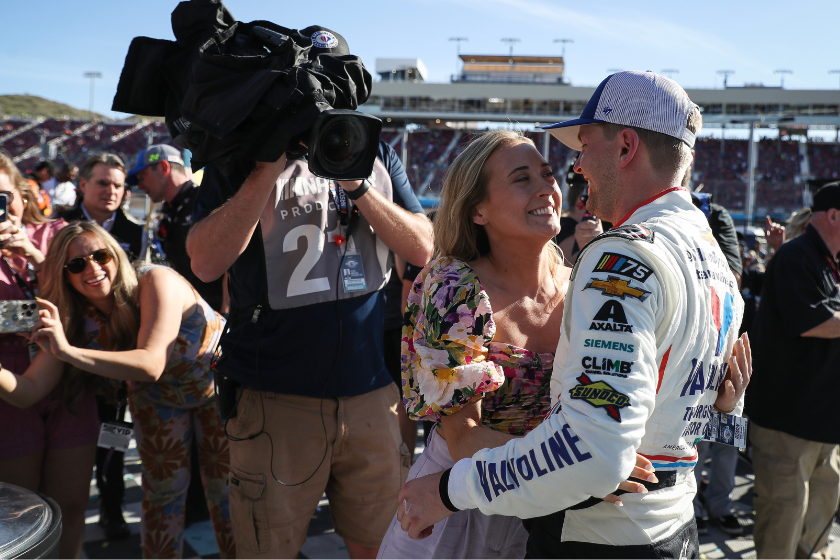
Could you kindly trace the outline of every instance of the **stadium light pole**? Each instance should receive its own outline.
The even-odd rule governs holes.
[[[554,39],[554,43],[560,43],[562,44],[562,48],[561,55],[564,60],[564,64],[565,62],[565,52],[566,44],[573,44],[575,40],[569,39]]]
[[[90,121],[93,122],[94,120],[94,97],[95,79],[102,79],[102,73],[98,72],[86,72],[82,75],[86,78],[89,78],[91,82],[90,95]]]
[[[716,73],[723,76],[723,86],[725,90],[727,88],[727,84],[728,78],[729,76],[735,73],[735,71],[731,70],[718,70]]]
[[[522,41],[518,38],[501,38],[500,41],[509,45],[510,49],[509,57],[513,57],[513,52],[514,44],[521,42]]]
[[[784,69],[778,69],[774,71],[774,74],[780,74],[781,76],[781,82],[780,87],[784,89],[784,78],[785,74],[792,74],[793,72],[792,70]]]
[[[833,70],[829,70],[828,73],[831,74],[836,74],[840,75],[840,69],[835,69]]]
[[[456,65],[456,75],[458,71],[458,65],[457,60],[460,60],[460,44],[463,42],[467,42],[470,40],[466,37],[449,37],[449,42],[456,42],[456,58],[457,56]]]
[[[670,79],[674,79],[672,77],[673,74],[679,74],[679,69],[664,69],[660,71],[662,72],[661,73]]]

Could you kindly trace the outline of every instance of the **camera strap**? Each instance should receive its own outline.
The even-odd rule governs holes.
[[[26,265],[29,278],[29,282],[21,276],[12,264],[7,257],[3,256],[3,259],[9,268],[13,275],[17,284],[26,297],[26,299],[34,300],[38,293],[38,283],[37,276],[31,263],[27,261],[27,265]]]
[[[331,180],[329,183],[330,195],[335,205],[338,212],[341,231],[341,235],[336,237],[335,241],[339,246],[344,243],[347,243],[352,232],[350,230],[351,218],[356,217],[359,212],[355,206],[351,209],[349,208],[348,199],[345,192],[341,186],[336,184],[336,182]]]

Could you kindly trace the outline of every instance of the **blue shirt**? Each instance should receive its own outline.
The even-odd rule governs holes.
[[[273,392],[314,397],[332,397],[361,395],[388,385],[392,380],[385,367],[383,357],[384,294],[381,290],[355,298],[283,310],[271,310],[265,303],[265,267],[262,238],[258,227],[245,250],[229,269],[231,307],[230,330],[221,340],[223,357],[217,368],[246,386]],[[206,168],[194,208],[193,223],[204,218],[236,193],[229,181],[213,164]],[[392,183],[394,202],[411,213],[424,213],[412,189],[402,164],[393,149],[386,142],[380,142],[379,158],[389,172]],[[256,323],[252,319],[257,305],[262,305]]]

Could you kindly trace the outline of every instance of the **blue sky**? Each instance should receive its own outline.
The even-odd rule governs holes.
[[[733,69],[730,86],[751,82],[778,85],[777,69],[791,69],[794,73],[784,78],[787,89],[839,89],[840,76],[827,71],[840,68],[839,1],[730,1],[679,2],[659,0],[578,2],[550,0],[424,0],[287,2],[263,0],[225,0],[225,4],[239,21],[267,19],[293,29],[319,24],[340,32],[372,72],[378,57],[420,57],[428,68],[430,81],[447,81],[456,68],[456,45],[447,40],[455,35],[470,38],[462,47],[462,53],[504,54],[508,47],[499,41],[504,37],[520,38],[515,54],[559,54],[561,48],[553,39],[566,38],[575,41],[566,48],[567,76],[575,85],[597,85],[608,73],[608,69],[679,70],[673,77],[686,87],[722,87],[717,69]],[[0,52],[0,94],[33,94],[84,109],[89,105],[89,81],[81,76],[86,71],[100,71],[104,77],[96,82],[95,111],[117,117],[109,110],[129,43],[135,35],[173,39],[169,17],[177,2],[164,0],[61,0],[20,0],[6,2]]]

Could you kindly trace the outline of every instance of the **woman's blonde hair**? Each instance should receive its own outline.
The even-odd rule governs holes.
[[[483,226],[475,223],[472,218],[472,211],[487,195],[487,178],[484,168],[487,161],[496,150],[502,147],[523,143],[535,144],[519,131],[507,130],[495,130],[483,134],[472,140],[468,145],[456,158],[445,173],[439,204],[434,222],[434,230],[436,249],[436,257],[449,256],[468,261],[474,260],[490,252],[489,240]],[[550,254],[552,258],[552,270],[563,261],[559,250],[553,242],[549,242]]]
[[[5,154],[0,151],[0,173],[6,173],[22,198],[24,205],[24,210],[20,221],[24,224],[37,223],[41,223],[50,221],[44,217],[37,205],[37,192],[34,192],[28,180],[23,177],[14,162]]]
[[[118,351],[129,350],[135,348],[139,326],[139,314],[136,307],[137,276],[125,252],[110,234],[94,221],[74,222],[62,229],[52,238],[42,269],[43,285],[40,296],[57,306],[68,342],[73,346],[82,347],[86,346],[85,317],[93,306],[68,283],[65,267],[71,242],[84,235],[92,235],[97,237],[111,254],[116,264],[117,272],[112,285],[113,306],[109,316],[105,318],[98,338],[103,350]],[[108,392],[111,383],[99,376],[92,375],[67,364],[65,370],[63,403],[71,411],[86,385],[94,385],[99,392]]]
[[[796,237],[804,232],[812,217],[812,213],[810,208],[802,208],[792,214],[788,220],[787,225],[785,229],[784,240],[787,241]]]

